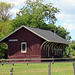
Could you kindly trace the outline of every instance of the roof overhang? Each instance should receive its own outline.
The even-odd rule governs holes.
[[[67,41],[66,43],[62,42],[52,41],[54,40],[49,40],[46,38],[42,36],[36,32],[35,32],[26,26],[22,25],[22,26],[15,30],[11,33],[5,37],[0,40],[0,42],[2,42],[6,39],[17,31],[21,29],[22,28],[24,28],[28,30],[36,35],[49,42],[61,43],[66,44],[71,44]],[[66,40],[65,39],[65,41],[66,41]]]
[[[40,35],[26,27],[27,26],[22,25],[22,26],[15,30],[11,33],[0,40],[0,42],[1,42],[10,36],[17,31],[24,27],[25,28],[38,36],[44,39],[45,40],[49,41],[49,40]]]

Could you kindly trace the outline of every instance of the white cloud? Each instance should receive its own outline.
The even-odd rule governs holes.
[[[67,19],[66,22],[70,22],[69,23],[73,21],[74,20],[71,20]]]
[[[60,10],[60,13],[55,16],[57,17],[59,22],[61,21],[61,24],[59,25],[61,25],[65,28],[70,31],[74,31],[75,29],[75,9],[74,11],[75,7],[75,0],[55,0],[54,5],[55,4]],[[53,0],[53,1],[54,1],[54,0]]]
[[[18,12],[19,12],[19,9],[14,8],[10,10],[10,13],[14,15]]]
[[[64,4],[63,6],[66,7],[64,6],[65,5],[68,6],[75,6],[75,0],[60,0],[62,4],[63,3]]]
[[[75,0],[49,0],[51,1],[46,0],[46,2],[49,1],[47,2],[52,2],[53,4],[59,8],[61,8],[61,10],[69,9],[72,10],[69,8],[73,7],[71,8],[75,7]]]
[[[62,26],[68,30],[71,30],[69,31],[74,30],[75,30],[75,28],[74,24],[63,23],[63,25]]]
[[[75,23],[75,18],[74,20],[70,19],[67,19],[66,22],[71,23]]]
[[[75,22],[75,14],[67,14],[59,13],[61,14],[57,14],[56,17],[58,18],[59,22],[60,20],[64,20],[68,22],[68,21],[71,22]]]

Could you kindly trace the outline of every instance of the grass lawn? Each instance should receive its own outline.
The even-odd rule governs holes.
[[[13,68],[13,75],[48,75],[48,64],[46,63],[44,64],[43,62],[42,64],[38,63],[39,64],[27,64],[29,65],[25,64],[15,64],[14,66],[11,64],[1,66],[3,65],[0,65],[0,75],[10,75],[10,68]],[[54,63],[56,64],[51,64],[51,75],[74,75],[73,72],[73,64],[71,63]]]

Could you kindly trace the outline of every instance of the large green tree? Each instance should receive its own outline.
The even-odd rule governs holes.
[[[11,27],[9,24],[9,19],[11,15],[10,15],[9,11],[12,7],[12,4],[3,2],[0,2],[0,39],[1,39],[7,35],[10,31]],[[5,58],[6,58],[7,52],[7,47],[5,43],[0,43],[0,58],[4,57]]]
[[[49,24],[54,24],[57,19],[56,20],[55,14],[60,11],[51,4],[52,3],[47,4],[43,4],[42,1],[38,0],[33,1],[29,0],[28,0],[25,2],[25,6],[24,4],[23,9],[22,7],[18,13],[17,12],[17,17],[14,19],[13,19],[11,23],[14,27],[15,28],[21,26],[23,24],[28,26],[40,28],[45,29],[46,25],[46,22],[49,21]]]
[[[21,26],[22,25],[31,26],[29,27],[34,27],[42,29],[51,30],[52,32],[56,32],[57,34],[65,39],[66,39],[70,40],[71,38],[69,35],[68,37],[69,33],[70,32],[66,32],[68,31],[64,28],[60,26],[56,27],[55,23],[57,19],[55,15],[56,14],[59,12],[59,9],[55,8],[57,7],[54,7],[52,3],[47,4],[43,4],[41,0],[34,0],[36,1],[27,0],[25,3],[25,4],[20,10],[17,14],[16,18],[10,21],[10,25],[12,25],[12,31],[17,28]]]

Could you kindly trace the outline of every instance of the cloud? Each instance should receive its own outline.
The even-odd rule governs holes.
[[[53,2],[56,7],[60,9],[59,15],[58,13],[56,16],[57,17],[59,22],[61,22],[60,25],[61,25],[65,28],[71,32],[75,30],[75,9],[74,11],[75,7],[75,0],[52,0],[55,2]]]
[[[75,22],[75,18],[74,20],[67,19],[66,22],[71,23],[69,22],[74,23]]]
[[[75,14],[65,14],[61,13],[57,15],[58,21],[62,23],[60,25],[64,27],[65,28],[70,31],[75,30]]]
[[[62,26],[68,30],[71,31],[71,30],[75,30],[75,24],[73,24],[63,23]]]
[[[14,8],[12,9],[11,9],[9,13],[13,14],[15,16],[17,12],[18,14],[19,10],[19,9]]]
[[[65,4],[63,5],[64,6],[65,7],[65,6],[75,6],[75,0],[59,0],[62,4]],[[66,5],[64,6],[64,5]],[[60,3],[59,3],[60,4]]]
[[[52,0],[48,2],[52,2],[54,5],[55,6],[61,10],[59,11],[65,13],[68,12],[69,14],[74,12],[71,11],[75,11],[74,8],[75,10],[75,0]]]
[[[71,20],[75,21],[75,14],[68,14],[60,13],[55,16],[59,19],[57,20]]]

